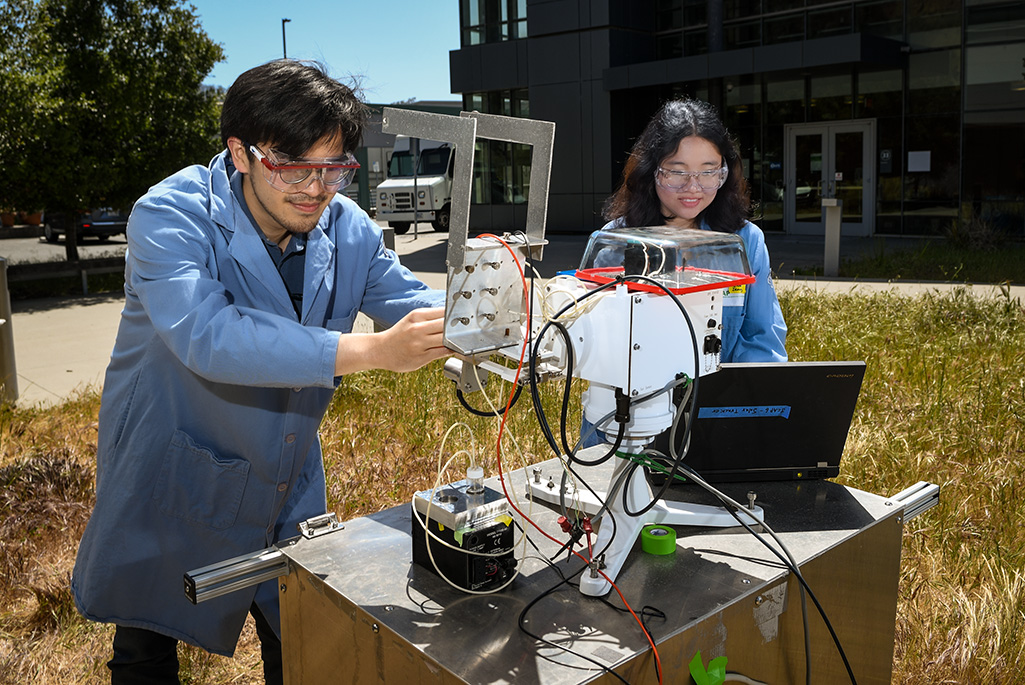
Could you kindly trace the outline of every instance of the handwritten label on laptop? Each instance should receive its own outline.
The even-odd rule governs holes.
[[[763,406],[737,406],[715,407],[701,407],[698,412],[698,419],[737,418],[774,417],[789,418],[791,407],[787,405],[765,405]]]

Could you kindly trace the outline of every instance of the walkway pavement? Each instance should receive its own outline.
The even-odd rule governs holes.
[[[12,326],[19,391],[20,406],[52,405],[87,387],[99,389],[114,341],[123,303],[122,294],[19,301],[12,302]],[[768,245],[776,273],[778,289],[805,288],[826,292],[897,290],[912,293],[948,289],[950,285],[938,283],[897,283],[856,281],[848,279],[794,279],[793,270],[822,264],[823,239],[769,236]],[[415,236],[411,233],[395,237],[396,249],[402,262],[433,288],[445,288],[446,235],[427,229]],[[542,277],[549,277],[558,271],[577,267],[586,242],[586,236],[550,235],[539,267]],[[845,258],[879,248],[874,240],[845,239],[841,252]],[[978,285],[971,288],[982,295],[997,292],[996,286]],[[1025,287],[1012,287],[1011,296],[1025,301]]]

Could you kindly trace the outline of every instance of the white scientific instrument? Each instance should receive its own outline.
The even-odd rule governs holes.
[[[480,368],[509,378],[511,370],[485,358],[494,352],[518,359],[524,336],[529,336],[535,377],[545,379],[569,374],[590,383],[582,398],[585,420],[597,427],[619,457],[607,492],[599,495],[536,477],[529,485],[533,496],[600,518],[590,573],[581,578],[581,592],[592,597],[606,594],[645,524],[716,526],[738,525],[732,514],[720,507],[653,500],[651,488],[641,474],[630,477],[634,464],[630,455],[637,455],[659,434],[672,427],[679,412],[672,402],[673,388],[719,370],[724,301],[741,298],[753,279],[739,236],[702,230],[683,230],[664,227],[601,230],[591,236],[581,268],[569,277],[552,279],[537,293],[528,318],[520,266],[530,247],[525,239],[478,238],[467,241],[464,265],[449,270],[445,344],[471,358]],[[455,360],[446,369],[464,393],[477,389],[476,375]],[[755,523],[763,518],[762,509],[752,506],[746,522]]]

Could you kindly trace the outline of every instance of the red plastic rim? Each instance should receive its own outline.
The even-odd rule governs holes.
[[[720,271],[690,267],[685,267],[685,271],[690,271],[711,274],[727,278],[717,282],[677,288],[666,287],[671,293],[678,295],[714,290],[722,290],[742,285],[753,284],[756,279],[754,275],[746,275],[733,272]],[[620,274],[624,271],[623,267],[615,267],[609,268],[596,267],[588,269],[577,269],[576,277],[584,281],[602,284],[610,283],[616,280],[616,276],[611,276],[607,274]],[[628,290],[634,292],[639,291],[660,294],[665,294],[663,289],[650,283],[629,281],[626,283]]]

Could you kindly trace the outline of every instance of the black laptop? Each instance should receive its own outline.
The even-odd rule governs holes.
[[[710,482],[771,481],[830,478],[838,475],[840,463],[865,371],[865,362],[789,362],[785,363],[745,363],[723,364],[719,371],[699,379],[696,414],[685,463]],[[668,454],[668,433],[656,439],[655,447]]]

